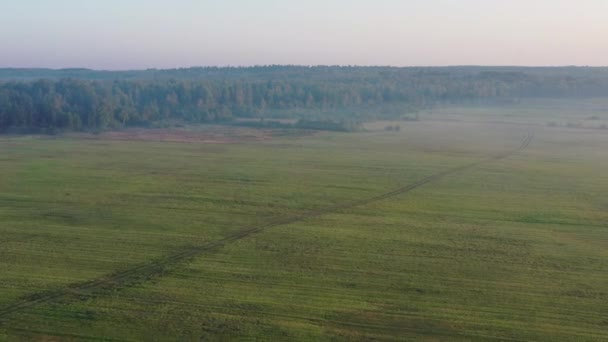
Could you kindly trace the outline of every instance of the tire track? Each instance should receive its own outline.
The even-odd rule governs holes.
[[[59,289],[32,294],[10,305],[0,308],[0,324],[5,322],[11,315],[19,313],[41,304],[56,302],[62,302],[77,299],[88,299],[96,297],[108,292],[115,291],[165,275],[171,270],[207,252],[237,241],[273,227],[290,224],[360,206],[380,201],[406,193],[450,175],[468,170],[485,163],[501,160],[511,156],[527,148],[533,140],[534,134],[527,133],[520,146],[515,149],[475,162],[441,172],[419,180],[413,183],[376,196],[326,207],[303,214],[285,218],[276,219],[262,225],[243,229],[218,240],[203,245],[186,247],[164,257],[95,279],[88,281],[71,284]]]

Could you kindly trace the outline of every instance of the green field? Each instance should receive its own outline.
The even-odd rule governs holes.
[[[501,108],[467,107],[437,109],[423,114],[420,122],[401,122],[401,132],[384,132],[385,122],[369,124],[364,132],[288,136],[276,131],[272,139],[243,143],[215,144],[87,139],[82,137],[0,136],[0,341],[112,341],[285,340],[564,341],[607,341],[608,333],[608,131],[594,127],[608,118],[606,100],[587,103],[538,103]],[[530,146],[519,150],[527,135],[534,133]],[[589,122],[575,127],[566,122]]]

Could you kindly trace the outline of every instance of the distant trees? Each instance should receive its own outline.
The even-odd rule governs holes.
[[[43,75],[50,76],[51,80],[42,79],[25,81],[35,77],[35,71],[21,71],[10,69],[0,69],[0,75],[22,75],[21,80],[0,82],[0,131],[13,130],[47,131],[58,130],[99,130],[134,125],[145,125],[159,121],[208,122],[228,121],[239,117],[246,118],[277,115],[301,118],[300,126],[312,128],[320,126],[335,129],[355,129],[353,122],[374,118],[407,118],[414,120],[417,116],[403,116],[404,112],[411,112],[439,103],[482,101],[505,101],[525,97],[608,96],[608,73],[602,69],[594,73],[569,68],[488,70],[469,68],[387,68],[270,66],[250,68],[202,68],[105,73],[81,69],[72,69],[64,71],[38,71]],[[80,78],[55,78],[59,75],[74,75]]]
[[[320,130],[331,131],[346,132],[350,132],[357,131],[361,129],[361,123],[352,121],[335,121],[330,119],[324,120],[313,120],[301,119],[293,126],[301,129]]]

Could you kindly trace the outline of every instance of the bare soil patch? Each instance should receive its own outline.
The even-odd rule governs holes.
[[[271,140],[273,137],[286,136],[284,130],[268,129],[257,129],[226,126],[204,126],[206,127],[186,128],[132,128],[116,131],[109,131],[98,134],[84,133],[74,133],[69,136],[86,139],[111,140],[134,141],[150,141],[192,143],[217,144],[229,144],[259,142]],[[306,135],[303,132],[295,135]]]

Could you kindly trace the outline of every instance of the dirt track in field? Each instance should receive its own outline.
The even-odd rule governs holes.
[[[41,304],[91,298],[103,295],[105,293],[118,290],[156,278],[161,277],[175,268],[204,253],[245,238],[269,228],[298,222],[328,214],[376,202],[406,193],[450,175],[468,170],[485,163],[496,161],[509,157],[527,148],[533,140],[533,133],[528,133],[518,148],[487,158],[477,162],[454,168],[423,178],[416,182],[373,197],[366,198],[351,202],[334,205],[304,214],[285,218],[279,218],[259,226],[245,228],[222,239],[202,245],[185,247],[162,258],[138,265],[131,268],[88,281],[68,285],[60,289],[32,294],[18,301],[11,305],[0,308],[0,324],[11,316]]]

